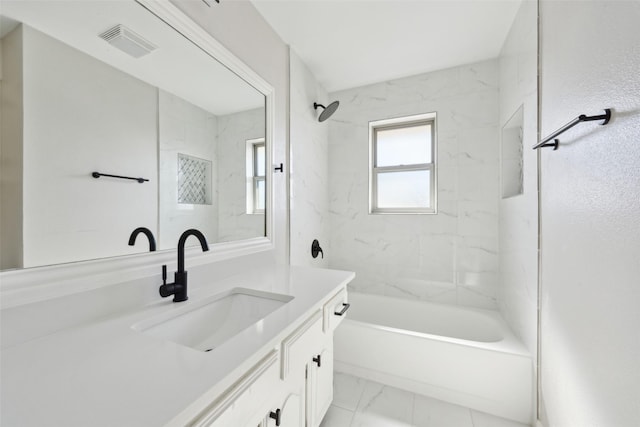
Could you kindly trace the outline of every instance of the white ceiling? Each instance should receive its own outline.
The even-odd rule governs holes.
[[[223,115],[264,107],[264,96],[258,91],[144,8],[133,1],[96,0],[88,1],[43,1],[3,0],[0,21],[0,34],[6,33],[17,22],[25,24],[149,84],[160,88],[194,104],[216,115]],[[134,58],[117,49],[97,36],[117,24],[122,24],[156,45],[158,49],[140,58]]]
[[[522,0],[252,0],[253,4],[284,41],[289,45],[311,70],[323,87],[330,92],[451,67],[497,57]]]

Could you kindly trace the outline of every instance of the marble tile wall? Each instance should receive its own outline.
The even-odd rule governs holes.
[[[522,194],[513,197],[505,198],[500,201],[500,223],[499,227],[500,261],[500,286],[498,294],[499,310],[516,335],[523,341],[535,360],[537,352],[537,321],[538,247],[538,163],[537,152],[531,149],[537,138],[537,1],[523,1],[506,40],[499,58],[500,66],[500,123],[501,129],[522,106],[523,118],[523,179]]]
[[[290,261],[292,265],[301,265],[326,267],[333,255],[329,240],[329,186],[328,182],[329,166],[328,140],[329,122],[318,123],[317,118],[321,110],[316,111],[313,107],[314,101],[327,106],[327,92],[320,86],[311,72],[292,50],[290,56],[290,139],[291,151],[290,174],[291,195],[290,202]],[[318,239],[325,257],[312,258],[310,249],[313,239]]]
[[[222,116],[218,116],[218,156],[221,160],[218,165],[218,174],[217,178],[218,186],[218,241],[223,242],[265,236],[265,214],[247,214],[246,201],[246,141],[252,139],[263,138],[265,134],[265,111],[263,107],[251,110]]]
[[[350,287],[357,291],[496,309],[497,304],[499,261],[498,246],[499,172],[499,64],[496,59],[332,93],[328,98],[340,100],[340,107],[329,122],[330,245],[332,250],[330,267],[355,271],[357,276]],[[438,215],[368,215],[368,121],[377,120],[428,112],[437,112]]]
[[[218,165],[217,152],[217,141],[218,121],[215,115],[163,90],[158,89],[158,135],[159,157],[159,186],[163,190],[159,192],[159,249],[175,248],[180,236],[186,229],[196,228],[203,232],[209,241],[218,241],[217,172]],[[179,178],[178,173],[178,159],[180,154],[211,162],[212,176],[211,174],[212,204],[194,204],[178,203]],[[198,244],[195,239],[188,244],[193,245]]]

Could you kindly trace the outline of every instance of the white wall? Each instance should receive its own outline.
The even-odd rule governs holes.
[[[332,253],[329,236],[329,189],[328,138],[330,121],[319,123],[317,119],[321,109],[315,110],[313,106],[315,102],[325,105],[330,101],[326,92],[319,84],[311,72],[294,51],[290,51],[290,97],[291,187],[290,223],[291,243],[291,264],[324,267],[328,266]],[[318,239],[324,254],[314,259],[311,255],[311,245],[314,239]]]
[[[499,306],[501,313],[517,336],[521,339],[535,360],[537,351],[538,224],[538,215],[537,152],[529,148],[536,143],[538,119],[537,88],[537,2],[528,0],[523,2],[515,18],[500,55],[500,128],[503,128],[518,109],[522,108],[523,123],[522,132],[522,194],[515,196],[501,199],[499,232],[500,242],[500,275]]]
[[[595,123],[582,124],[561,136],[559,150],[544,149],[541,159],[542,170],[541,203],[542,260],[541,319],[541,377],[542,399],[546,407],[545,423],[548,427],[597,426],[633,427],[640,421],[640,308],[640,73],[640,3],[631,1],[542,1],[541,6],[541,68],[542,136],[546,135],[580,114],[600,114],[607,106],[614,109],[612,122],[605,127]]]
[[[157,106],[155,88],[45,35],[27,26],[23,26],[23,96],[24,120],[23,223],[24,267],[30,267],[140,252],[139,248],[126,246],[130,232],[141,225],[157,233]],[[148,183],[107,178],[95,179],[90,175],[94,171],[112,174],[149,178]],[[116,205],[127,209],[112,209]]]
[[[0,269],[18,268],[22,266],[23,261],[22,256],[23,251],[22,232],[22,172],[23,157],[22,150],[23,105],[22,76],[22,26],[15,29],[1,40],[2,50],[0,54],[2,58],[2,89],[0,101],[0,111],[2,123],[0,130],[0,239]]]
[[[357,276],[350,286],[358,291],[490,308],[497,308],[498,272],[498,203],[499,199],[498,134],[498,60],[492,60],[333,93],[328,98],[340,100],[341,104],[330,123],[329,133],[331,256],[330,267],[357,271]],[[438,215],[368,215],[368,121],[422,113],[437,112],[438,166]]]
[[[285,163],[285,173],[274,173],[274,203],[273,210],[275,225],[273,240],[276,246],[275,254],[271,254],[277,263],[285,264],[289,262],[288,237],[288,183],[289,173],[288,162],[289,158],[288,133],[289,64],[288,59],[288,48],[250,2],[246,1],[224,1],[209,8],[200,0],[171,0],[171,2],[212,35],[217,40],[274,87],[275,93],[275,116],[273,164]]]
[[[246,155],[246,140],[264,137],[265,133],[265,112],[264,107],[247,111],[218,117],[219,128],[218,139],[218,181],[219,185],[217,202],[219,223],[218,228],[220,242],[257,237],[265,236],[265,214],[247,214],[246,194],[247,190]]]
[[[209,242],[218,242],[218,203],[217,199],[218,185],[217,179],[218,159],[217,155],[218,145],[217,137],[218,129],[218,120],[215,115],[163,90],[158,89],[158,136],[159,158],[159,219],[158,250],[175,248],[182,233],[189,228],[196,228],[204,234]],[[178,153],[211,161],[211,178],[212,200],[211,204],[192,204],[178,203]],[[200,244],[196,239],[190,239],[187,244],[194,245]]]

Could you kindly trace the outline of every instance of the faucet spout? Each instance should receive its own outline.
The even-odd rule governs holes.
[[[156,242],[152,232],[148,228],[144,227],[138,227],[132,232],[129,238],[128,245],[130,246],[134,246],[137,237],[139,233],[145,234],[149,241],[149,251],[156,251]]]
[[[174,294],[173,302],[180,302],[188,299],[187,292],[187,272],[184,267],[185,247],[187,238],[192,235],[198,238],[203,251],[208,251],[209,249],[205,236],[198,230],[194,229],[189,229],[184,232],[179,239],[178,246],[178,251],[177,270],[174,274],[174,283],[168,284],[164,283],[160,286],[159,290],[161,297],[167,297]],[[164,276],[164,269],[163,271],[163,278]]]
[[[185,254],[184,256],[186,241],[189,236],[193,236],[197,237],[204,252],[208,251],[209,249],[206,239],[202,232],[196,229],[188,229],[183,233],[179,239],[178,246],[178,272],[184,272],[184,262]]]

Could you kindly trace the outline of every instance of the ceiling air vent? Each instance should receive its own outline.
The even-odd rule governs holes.
[[[120,24],[119,24],[98,35],[103,39],[115,47],[128,54],[136,58],[141,57],[157,49],[157,47],[126,27]]]

